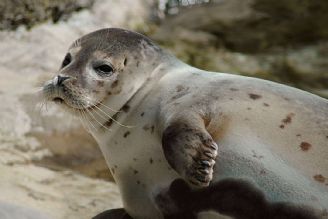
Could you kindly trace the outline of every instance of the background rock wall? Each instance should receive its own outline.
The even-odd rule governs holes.
[[[161,22],[159,26],[154,28],[150,33],[154,39],[172,51],[183,60],[195,66],[208,70],[233,73],[263,78],[291,85],[323,96],[328,98],[328,24],[328,1],[322,1],[302,0],[298,1],[290,0],[213,0],[208,3],[189,6],[179,6],[176,14],[166,16]]]

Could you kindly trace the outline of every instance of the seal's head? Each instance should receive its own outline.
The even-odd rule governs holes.
[[[119,108],[122,103],[126,102],[147,79],[152,71],[159,63],[160,48],[155,45],[147,38],[140,34],[122,29],[112,28],[107,29],[103,29],[90,33],[75,41],[70,47],[62,63],[60,70],[54,79],[47,82],[44,87],[43,92],[47,100],[51,100],[64,105],[72,109],[92,109],[112,96],[117,96],[112,100],[115,107]]]

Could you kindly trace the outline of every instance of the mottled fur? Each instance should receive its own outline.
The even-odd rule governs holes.
[[[237,219],[277,218],[327,218],[328,200],[328,101],[322,98],[297,89],[264,80],[228,74],[207,72],[189,66],[163,51],[143,35],[120,29],[110,28],[91,33],[83,37],[71,46],[69,52],[72,57],[71,61],[57,73],[68,78],[60,86],[50,80],[45,87],[45,95],[49,100],[61,98],[64,107],[84,112],[80,117],[97,141],[122,195],[125,210],[111,211],[101,214],[98,218],[104,217],[115,218],[115,214],[127,214],[136,219],[189,218],[208,218],[210,209],[215,211],[213,218],[222,218],[222,215],[228,215]],[[95,62],[109,63],[114,70],[112,74],[105,76],[97,74],[93,68]]]

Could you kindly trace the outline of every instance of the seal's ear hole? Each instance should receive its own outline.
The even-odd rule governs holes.
[[[127,64],[127,58],[125,58],[123,63],[125,67]]]

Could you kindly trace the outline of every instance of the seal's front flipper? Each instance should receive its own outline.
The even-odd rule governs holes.
[[[162,136],[162,144],[165,156],[171,166],[188,182],[196,186],[203,187],[208,186],[212,179],[213,175],[213,168],[217,154],[218,147],[208,132],[206,131],[203,119],[199,116],[196,115],[192,116],[188,113],[188,117],[180,116],[175,117],[168,122]]]
[[[92,218],[93,219],[134,219],[127,214],[127,212],[122,208],[118,208],[120,209],[115,209],[107,210],[99,214]]]

